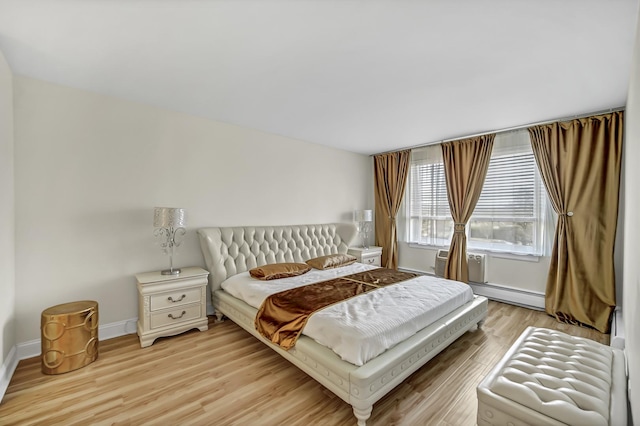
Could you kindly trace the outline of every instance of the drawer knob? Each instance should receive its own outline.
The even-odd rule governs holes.
[[[179,302],[183,300],[186,296],[186,294],[182,294],[180,298],[175,300],[170,296],[166,299],[169,301],[173,303]]]
[[[183,317],[186,313],[187,312],[183,310],[180,316],[176,317],[172,316],[174,315],[170,313],[168,315],[169,318],[176,320],[174,319],[179,319]]]

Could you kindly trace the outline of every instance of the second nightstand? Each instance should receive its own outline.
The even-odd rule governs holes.
[[[359,247],[352,247],[348,249],[348,254],[352,255],[356,257],[358,262],[371,265],[377,266],[381,266],[382,247],[376,246],[371,246],[367,248]]]
[[[208,271],[198,267],[187,267],[178,275],[162,275],[160,271],[136,274],[139,301],[138,320],[137,330],[142,348],[149,346],[159,337],[170,336],[195,328],[204,331],[208,329],[208,320],[206,314],[206,290]]]

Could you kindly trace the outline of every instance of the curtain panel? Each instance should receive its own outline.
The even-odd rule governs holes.
[[[444,272],[444,277],[468,283],[468,265],[466,249],[466,225],[473,212],[481,193],[490,160],[495,133],[482,136],[444,143],[441,145],[442,149],[448,197],[451,212],[454,223],[454,231]]]
[[[398,243],[396,217],[404,195],[410,161],[410,150],[383,154],[374,156],[375,205],[375,233],[376,245],[381,246],[383,250],[381,260],[384,267],[397,270],[398,264]]]
[[[533,127],[529,129],[533,151],[545,186],[558,217],[545,296],[545,311],[560,321],[590,326],[604,333],[609,331],[611,315],[616,305],[615,294],[614,250],[618,211],[620,172],[623,135],[623,111],[608,114]]]

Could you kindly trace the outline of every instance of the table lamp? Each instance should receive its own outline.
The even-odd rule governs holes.
[[[181,270],[173,267],[173,257],[175,249],[180,245],[186,232],[185,227],[185,210],[181,208],[156,207],[154,210],[154,219],[153,224],[155,228],[154,235],[161,240],[160,245],[164,252],[169,255],[170,263],[170,268],[166,270],[161,271],[161,275],[176,275],[180,274]]]
[[[368,250],[368,236],[370,225],[372,221],[372,210],[355,210],[353,215],[353,219],[357,224],[357,229],[362,238],[362,247]]]

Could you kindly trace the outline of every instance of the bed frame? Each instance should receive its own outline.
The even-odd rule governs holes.
[[[291,226],[203,228],[198,230],[202,250],[209,273],[212,302],[217,317],[220,321],[224,315],[249,332],[352,406],[359,426],[364,426],[371,413],[375,403],[468,330],[481,325],[487,315],[487,299],[479,296],[416,334],[361,366],[356,366],[343,360],[332,351],[304,335],[299,338],[294,348],[286,351],[266,340],[255,330],[254,321],[257,310],[221,290],[220,284],[229,277],[260,265],[283,262],[302,262],[314,257],[338,253],[345,253],[356,235],[355,224],[327,224]]]

